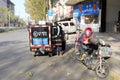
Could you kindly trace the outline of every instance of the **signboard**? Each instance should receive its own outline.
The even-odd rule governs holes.
[[[33,38],[33,44],[36,45],[48,45],[48,38]]]
[[[48,10],[48,16],[53,16],[53,10]]]
[[[49,36],[48,31],[48,27],[35,27],[33,28],[32,29],[32,44],[35,45],[44,45],[49,44],[49,40],[48,42],[49,38],[48,40]]]
[[[99,14],[100,5],[99,1],[96,2],[90,2],[86,4],[81,4],[74,6],[73,10],[76,14],[77,11],[79,14],[78,18],[80,15],[84,15],[95,14]]]
[[[53,20],[53,16],[48,16],[49,20]]]
[[[99,2],[90,2],[90,3],[83,5],[82,10],[82,15],[93,14],[99,14]]]
[[[48,16],[49,20],[53,20],[53,10],[48,10]]]
[[[79,12],[74,12],[73,15],[73,17],[79,17]]]

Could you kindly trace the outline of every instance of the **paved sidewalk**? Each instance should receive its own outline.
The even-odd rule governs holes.
[[[117,33],[95,33],[96,37],[100,39],[102,39],[107,43],[111,45],[112,53],[112,55],[110,59],[108,59],[108,62],[110,66],[110,76],[113,75],[111,76],[115,78],[112,80],[119,80],[120,76],[119,77],[120,73],[120,32],[119,34]],[[74,48],[75,43],[74,45],[75,41],[75,34],[71,34],[73,35],[69,35],[69,40],[67,42],[67,49]]]
[[[120,52],[120,33],[96,33],[95,35],[99,38],[103,39],[105,42],[110,44],[113,52]]]
[[[120,33],[96,33],[96,36],[99,38],[103,39],[105,42],[110,44],[111,46],[112,51],[112,55],[110,59],[109,58],[110,67],[115,74],[117,75],[120,74]],[[117,73],[118,73],[119,74],[117,74]],[[120,76],[119,75],[119,77],[120,77]],[[117,80],[118,80],[118,79],[117,78]]]
[[[110,66],[110,76],[112,76],[112,78],[115,78],[111,80],[119,80],[120,78],[119,74],[120,76],[120,32],[119,34],[115,33],[95,33],[96,37],[99,37],[97,38],[102,39],[107,43],[111,45],[112,53],[112,55],[110,59],[108,59],[108,62]],[[69,51],[70,50],[71,51],[75,46],[75,35],[77,34],[71,34],[70,36],[69,34],[69,39],[67,41],[67,45],[66,50]],[[68,56],[67,53],[66,56]],[[67,52],[70,53],[72,52]],[[105,79],[108,80],[110,79]]]

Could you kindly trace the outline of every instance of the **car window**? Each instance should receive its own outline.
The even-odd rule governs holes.
[[[70,22],[70,26],[74,26],[74,23],[72,22]]]
[[[64,26],[68,26],[68,23],[63,23]]]

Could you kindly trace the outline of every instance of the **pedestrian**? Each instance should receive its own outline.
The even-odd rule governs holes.
[[[60,55],[63,55],[65,52],[66,45],[65,34],[61,25],[63,24],[59,23],[60,30],[61,34],[62,44],[62,49]]]

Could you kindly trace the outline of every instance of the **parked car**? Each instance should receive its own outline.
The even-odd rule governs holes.
[[[65,33],[72,33],[76,32],[76,27],[74,23],[75,22],[69,21],[61,21],[57,23],[62,25],[61,26],[63,29]]]

